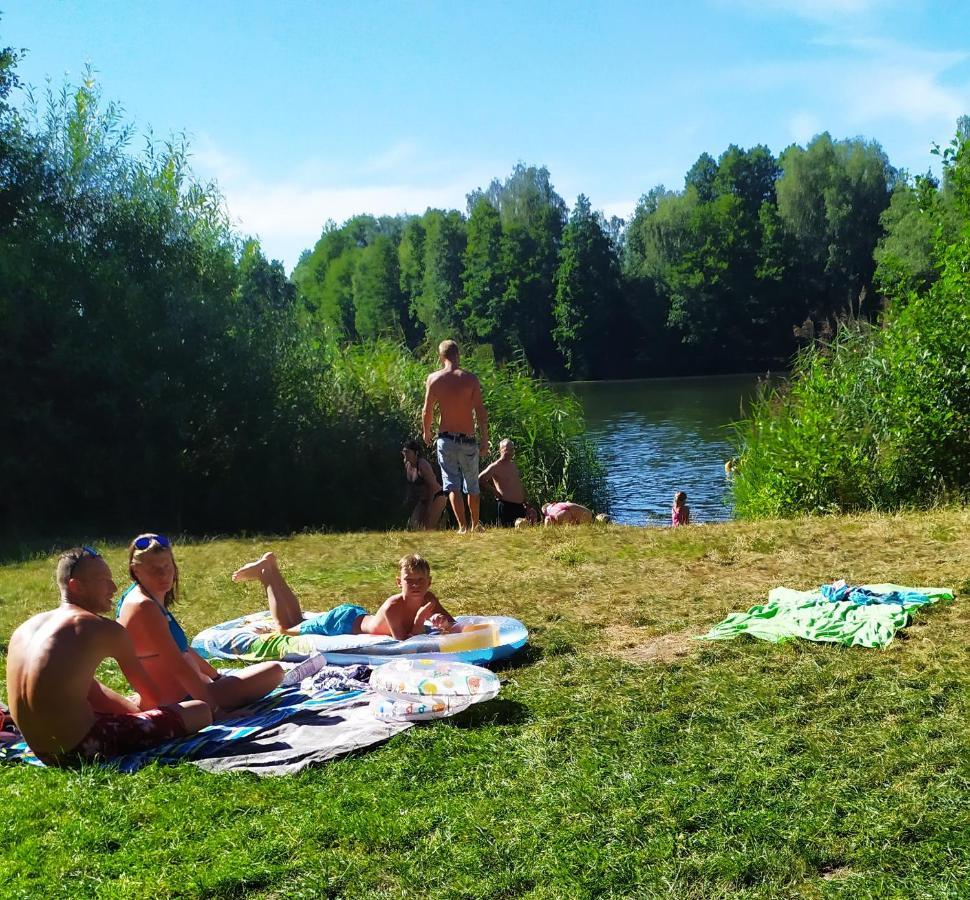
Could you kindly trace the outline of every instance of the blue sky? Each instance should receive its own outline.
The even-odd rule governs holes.
[[[259,236],[267,253],[293,267],[302,249],[313,245],[327,219],[342,221],[354,213],[423,212],[429,205],[461,208],[467,191],[508,174],[517,161],[548,166],[557,189],[571,206],[580,191],[605,213],[629,216],[639,196],[658,183],[680,189],[686,171],[703,150],[717,156],[730,144],[767,144],[776,154],[793,142],[804,143],[819,131],[878,139],[895,165],[920,173],[932,165],[931,145],[950,141],[958,115],[970,113],[970,16],[962,0],[932,3],[913,0],[713,0],[706,2],[526,2],[328,2],[232,0],[150,3],[137,0],[0,0],[0,42],[29,51],[19,67],[20,78],[37,87],[79,76],[86,61],[95,66],[105,97],[119,102],[140,130],[189,135],[195,172],[218,181],[239,230]]]

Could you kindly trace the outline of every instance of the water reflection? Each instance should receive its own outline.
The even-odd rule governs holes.
[[[751,375],[708,378],[656,379],[616,382],[576,382],[558,386],[576,396],[584,407],[589,435],[596,445],[607,470],[608,487],[614,518],[623,524],[652,525],[669,524],[674,492],[686,490],[693,522],[724,521],[733,515],[723,463],[732,455],[729,424],[740,416],[742,407],[755,393],[759,377]]]

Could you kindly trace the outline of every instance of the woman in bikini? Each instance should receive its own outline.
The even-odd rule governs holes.
[[[436,528],[448,501],[448,495],[443,489],[430,462],[421,455],[419,443],[415,440],[409,440],[402,449],[402,454],[408,486],[408,500],[415,503],[409,519],[408,526],[410,530],[432,530]]]
[[[165,704],[190,699],[204,700],[216,715],[220,709],[232,709],[243,706],[268,693],[281,682],[284,672],[278,662],[262,663],[222,674],[190,647],[187,637],[170,610],[178,594],[178,573],[170,541],[164,535],[148,533],[137,536],[129,547],[129,572],[133,582],[120,598],[116,608],[118,620],[129,632],[140,661],[159,689],[158,704]]]

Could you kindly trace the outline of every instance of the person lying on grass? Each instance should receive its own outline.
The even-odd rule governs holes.
[[[169,539],[163,535],[150,533],[137,536],[129,547],[129,573],[133,583],[118,600],[117,618],[131,636],[139,659],[159,687],[162,703],[191,698],[203,700],[212,708],[214,715],[246,705],[270,692],[282,681],[284,670],[278,662],[264,662],[222,674],[190,647],[187,637],[169,608],[176,600],[178,592],[178,571]]]
[[[592,511],[583,505],[569,501],[560,501],[562,502],[544,504],[542,508],[545,526],[558,525],[573,525],[590,524],[595,519]]]
[[[395,580],[402,591],[389,597],[372,616],[363,607],[352,604],[342,604],[325,613],[305,618],[299,601],[281,574],[274,554],[270,552],[238,569],[232,577],[235,582],[258,580],[265,589],[269,607],[279,632],[291,635],[319,635],[330,636],[364,634],[388,635],[400,641],[424,632],[426,624],[436,631],[446,632],[457,630],[455,621],[430,590],[431,575],[429,562],[415,553],[399,560],[400,573]]]
[[[111,599],[117,589],[108,566],[93,547],[77,547],[62,554],[57,562],[56,577],[61,599],[59,608],[36,615],[16,629],[10,641],[7,659],[7,688],[13,719],[33,753],[45,764],[68,766],[140,750],[195,732],[212,723],[212,713],[205,703],[192,700],[161,706],[165,698],[138,658],[130,636],[121,625],[102,616],[111,609]],[[142,707],[106,687],[94,677],[98,665],[108,657],[117,661],[122,672],[141,699]]]

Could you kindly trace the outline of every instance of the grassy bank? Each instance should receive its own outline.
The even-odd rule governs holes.
[[[970,511],[953,510],[916,514],[733,523],[674,530],[608,527],[479,535],[380,533],[300,536],[273,543],[308,608],[350,598],[372,605],[389,593],[397,556],[416,549],[432,560],[436,589],[456,612],[510,613],[528,624],[534,641],[522,660],[504,670],[501,698],[450,720],[410,730],[382,747],[294,777],[212,776],[185,765],[124,776],[95,768],[78,773],[0,767],[5,826],[0,831],[0,896],[507,897],[959,897],[970,880],[967,604],[970,587]],[[886,652],[803,643],[776,646],[746,639],[710,645],[689,640],[729,612],[755,603],[775,584],[808,587],[836,578],[954,586],[957,603],[925,611]],[[178,612],[188,632],[258,607],[256,590],[230,584],[227,573],[264,546],[247,538],[179,547],[185,597]],[[50,558],[0,568],[0,637],[53,600]],[[108,548],[108,562],[121,573],[123,550]]]

